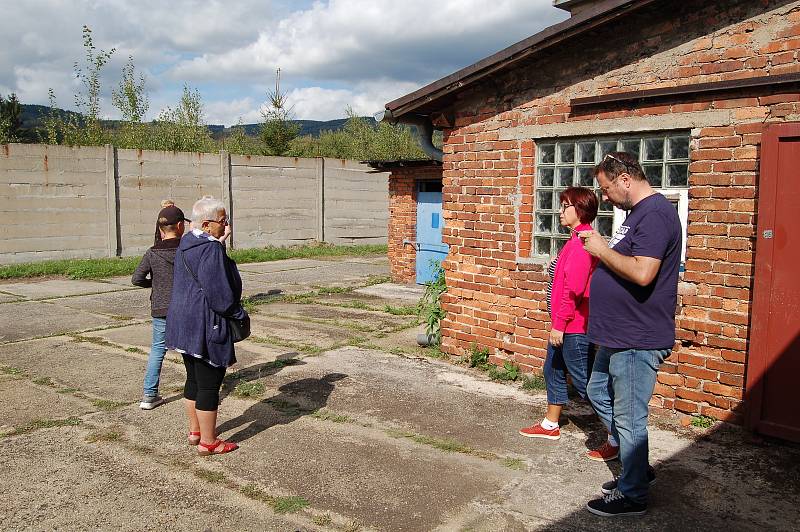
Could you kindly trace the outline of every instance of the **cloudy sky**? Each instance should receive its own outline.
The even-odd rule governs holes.
[[[359,114],[370,115],[382,108],[383,104],[453,72],[564,19],[567,13],[552,7],[552,0],[443,0],[330,0],[326,1],[286,0],[171,0],[0,0],[0,95],[16,92],[22,103],[47,104],[48,87],[54,89],[59,107],[73,108],[73,95],[77,86],[72,65],[83,58],[81,31],[84,24],[91,28],[97,49],[117,49],[103,76],[103,115],[114,119],[118,116],[110,101],[110,92],[118,83],[122,66],[131,55],[138,70],[145,75],[150,103],[150,119],[166,106],[174,106],[185,84],[201,91],[208,123],[231,125],[259,121],[266,90],[274,86],[275,68],[281,67],[281,84],[298,119],[326,120],[343,117],[348,104]]]

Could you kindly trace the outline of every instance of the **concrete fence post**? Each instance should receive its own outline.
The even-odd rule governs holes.
[[[317,187],[317,241],[321,243],[325,241],[325,196],[324,192],[325,186],[324,157],[317,157],[315,160],[315,168]]]
[[[107,256],[112,257],[121,256],[120,214],[119,185],[117,157],[117,151],[115,147],[106,143],[105,148],[106,172],[107,200],[106,208],[107,214]]]
[[[220,150],[219,154],[220,158],[220,172],[221,178],[222,200],[226,207],[228,219],[233,223],[234,213],[234,208],[233,193],[231,179],[231,160],[230,153],[225,150]],[[234,249],[234,236],[233,232],[228,239],[228,245],[230,249]]]

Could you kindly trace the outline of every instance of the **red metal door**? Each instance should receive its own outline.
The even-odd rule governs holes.
[[[800,123],[769,125],[762,137],[761,166],[759,186],[755,277],[750,352],[747,368],[748,425],[758,432],[800,442],[800,301]]]

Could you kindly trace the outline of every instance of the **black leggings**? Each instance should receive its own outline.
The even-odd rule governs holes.
[[[184,397],[189,400],[195,401],[195,409],[203,411],[217,411],[219,403],[219,393],[227,369],[214,367],[202,360],[187,354],[182,354],[187,376],[184,391]]]

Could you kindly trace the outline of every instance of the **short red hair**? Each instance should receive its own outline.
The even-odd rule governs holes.
[[[592,223],[596,219],[598,208],[598,199],[596,193],[590,189],[582,187],[569,187],[560,193],[559,198],[560,202],[567,202],[573,205],[580,221],[586,224]]]

